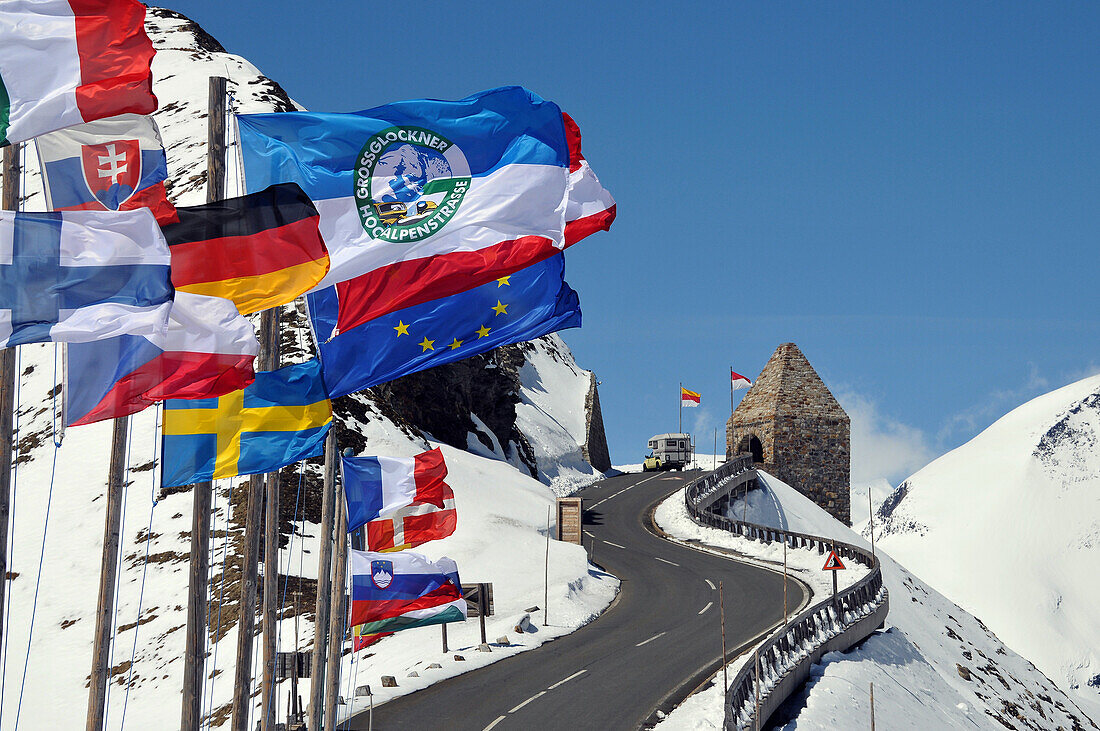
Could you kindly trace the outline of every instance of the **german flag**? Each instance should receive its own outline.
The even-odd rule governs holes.
[[[319,231],[319,214],[311,201],[297,184],[284,182],[245,196],[198,206],[177,208],[180,222],[164,226],[163,231],[171,250],[171,279],[176,290],[228,299],[234,302],[242,314],[249,314],[290,302],[319,283],[329,269],[329,255]]]

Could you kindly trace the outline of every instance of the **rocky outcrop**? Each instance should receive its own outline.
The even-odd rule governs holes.
[[[582,450],[585,459],[596,469],[601,472],[607,472],[612,466],[607,445],[599,398],[597,380],[594,373],[590,373],[590,386],[585,400],[586,422],[586,438]]]

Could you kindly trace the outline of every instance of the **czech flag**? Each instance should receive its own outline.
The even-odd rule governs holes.
[[[254,379],[254,363],[259,347],[253,327],[228,300],[177,292],[170,310],[167,332],[142,336],[128,335],[100,341],[70,344],[67,351],[64,401],[66,426],[74,426],[134,414],[161,400],[217,397],[247,387]]]
[[[382,553],[351,550],[352,595],[350,625],[362,625],[361,634],[379,634],[435,624],[463,621],[468,617],[466,603],[462,596],[456,562],[445,557],[433,563],[424,556],[412,552]]]
[[[699,407],[701,398],[699,393],[686,389],[681,386],[680,390],[681,406],[686,407]]]
[[[320,234],[318,212],[306,194],[296,184],[288,183],[236,198],[197,206],[177,208],[179,222],[163,228],[171,253],[172,283],[178,291],[226,298],[234,302],[243,315],[289,303],[316,285],[329,270],[329,255]]]

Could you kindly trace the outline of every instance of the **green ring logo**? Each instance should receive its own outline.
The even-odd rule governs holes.
[[[471,184],[469,165],[462,151],[446,138],[428,129],[412,126],[393,126],[373,135],[363,146],[356,161],[354,184],[354,195],[362,226],[372,238],[399,243],[413,243],[427,238],[442,230],[458,209]]]

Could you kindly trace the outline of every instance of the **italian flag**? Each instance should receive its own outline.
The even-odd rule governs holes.
[[[695,407],[700,406],[701,394],[682,387],[680,388],[681,394],[681,406],[686,407]]]
[[[52,131],[124,113],[151,114],[158,106],[153,92],[150,65],[155,52],[144,28],[146,7],[136,0],[8,0],[0,3],[0,146],[21,142]]]

